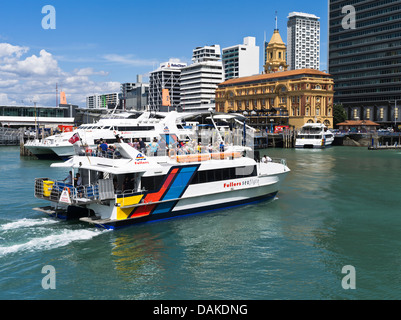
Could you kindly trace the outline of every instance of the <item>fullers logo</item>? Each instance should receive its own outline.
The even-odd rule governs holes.
[[[139,153],[136,158],[135,160],[138,161],[146,161],[146,160],[145,156]]]
[[[135,164],[150,164],[148,163],[150,162],[146,161],[146,157],[143,154],[139,153],[136,158],[135,160]]]
[[[230,182],[232,183],[224,183],[224,188],[230,188],[242,186],[243,184],[242,182],[238,183]]]

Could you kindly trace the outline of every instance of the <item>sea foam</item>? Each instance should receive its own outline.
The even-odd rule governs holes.
[[[0,247],[0,257],[10,254],[24,252],[30,252],[48,250],[65,246],[72,242],[77,241],[89,240],[99,235],[105,231],[95,230],[71,230],[65,229],[55,234],[42,237],[34,238],[24,243],[12,245],[10,246]]]
[[[58,223],[58,222],[59,221],[50,219],[44,218],[42,219],[23,219],[13,222],[8,223],[0,226],[0,230],[5,231],[13,230],[22,228],[26,228],[30,227],[48,225]]]

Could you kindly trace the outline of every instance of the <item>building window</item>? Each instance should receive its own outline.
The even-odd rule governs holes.
[[[316,111],[316,116],[320,116],[320,108],[317,108]]]
[[[381,108],[380,111],[380,119],[384,119],[384,108]]]
[[[309,116],[310,114],[310,110],[308,106],[306,109],[306,116]]]
[[[369,120],[371,116],[371,112],[370,109],[367,109],[366,112],[366,116]]]

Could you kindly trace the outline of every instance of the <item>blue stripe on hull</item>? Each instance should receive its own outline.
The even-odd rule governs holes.
[[[243,206],[245,205],[249,205],[271,200],[274,199],[278,192],[275,192],[270,194],[259,197],[222,204],[215,205],[211,206],[199,207],[187,210],[183,210],[169,213],[160,213],[156,215],[152,215],[145,217],[134,219],[129,219],[117,221],[114,221],[109,224],[95,225],[99,227],[112,230],[117,229],[135,224],[154,222],[165,220],[169,220],[178,217],[182,216],[186,216],[210,212]]]

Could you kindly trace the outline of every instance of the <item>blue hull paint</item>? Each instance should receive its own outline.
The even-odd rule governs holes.
[[[136,224],[150,223],[173,219],[179,217],[188,216],[212,212],[249,205],[255,204],[272,200],[275,198],[278,192],[277,192],[263,196],[239,201],[227,204],[223,204],[211,206],[196,208],[188,210],[179,211],[168,213],[163,214],[151,215],[145,217],[133,219],[129,219],[117,221],[114,221],[108,224],[95,224],[96,227],[102,228],[110,230],[114,230],[130,226]]]

